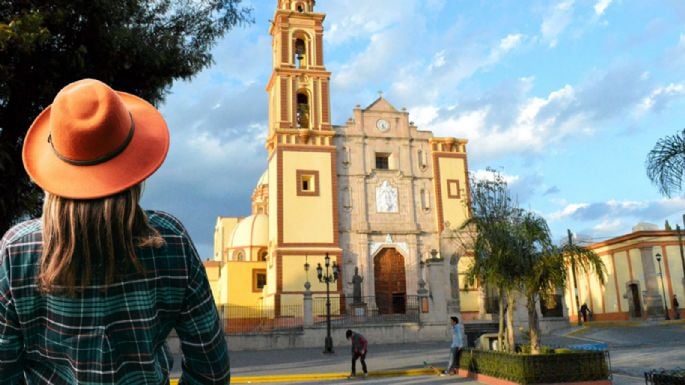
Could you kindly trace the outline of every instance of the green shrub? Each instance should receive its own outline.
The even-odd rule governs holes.
[[[524,385],[528,384],[572,382],[604,380],[609,378],[608,358],[605,352],[589,351],[566,351],[562,354],[544,354],[532,355],[470,349],[463,352],[460,359],[460,368],[498,378],[504,379]]]

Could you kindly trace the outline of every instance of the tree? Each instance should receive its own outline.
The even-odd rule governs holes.
[[[497,288],[498,294],[499,317],[498,344],[508,350],[512,350],[514,346],[513,321],[513,316],[516,282],[519,266],[513,253],[512,244],[511,219],[518,210],[510,196],[506,182],[500,173],[489,168],[490,178],[477,180],[471,176],[470,191],[471,217],[461,226],[461,230],[469,230],[466,234],[473,234],[474,239],[464,241],[465,249],[472,249],[473,261],[466,272],[466,282],[472,286],[477,280],[484,284]],[[504,344],[505,316],[506,308],[507,338]]]
[[[685,171],[685,129],[682,132],[660,139],[648,154],[646,164],[647,174],[649,178],[657,187],[661,194],[671,197],[673,193],[682,191],[683,175]]]
[[[516,296],[520,293],[526,298],[531,352],[535,354],[540,352],[540,331],[537,305],[541,297],[552,299],[557,290],[566,285],[569,269],[574,272],[578,269],[597,274],[600,282],[604,283],[604,265],[598,255],[583,246],[568,244],[561,248],[555,247],[552,242],[549,228],[544,218],[532,212],[519,208],[511,198],[506,182],[498,172],[488,169],[491,174],[490,178],[478,180],[471,179],[471,202],[472,216],[461,228],[472,230],[465,234],[473,234],[473,239],[464,247],[472,249],[473,262],[466,273],[467,283],[472,284],[477,280],[497,288],[499,292],[499,324],[498,343],[507,350],[513,350],[515,343],[513,323]],[[505,321],[507,330],[506,344],[502,345]]]
[[[596,275],[600,284],[605,284],[605,279],[606,267],[599,256],[593,251],[583,246],[571,243],[570,229],[569,231],[569,242],[562,247],[559,252],[559,257],[563,259],[565,268],[571,272],[573,281],[572,284],[572,299],[575,299],[574,303],[577,312],[580,306],[578,302],[577,292],[578,288],[577,283],[577,272],[581,271],[586,274],[592,274]],[[561,286],[566,286],[566,282],[564,281]]]
[[[514,235],[515,247],[522,274],[518,278],[520,290],[526,299],[531,353],[536,354],[540,352],[540,331],[537,304],[541,296],[551,297],[565,280],[565,270],[562,259],[558,256],[552,243],[549,228],[545,219],[531,212],[522,212],[521,216],[515,220]]]
[[[39,189],[30,182],[23,169],[21,154],[23,137],[34,118],[51,103],[55,95],[64,85],[79,79],[89,77],[101,80],[118,90],[133,93],[155,104],[161,103],[175,79],[188,79],[212,63],[211,49],[218,39],[236,25],[252,22],[251,9],[240,5],[242,0],[206,0],[202,1],[156,0],[97,1],[89,0],[51,0],[17,1],[0,0],[0,234],[4,233],[13,223],[27,216],[34,216],[39,213],[42,200]]]

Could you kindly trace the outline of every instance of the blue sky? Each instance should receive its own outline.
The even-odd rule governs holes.
[[[685,202],[682,197],[663,198],[645,176],[645,157],[658,139],[685,129],[685,2],[677,0],[498,1],[454,0],[319,0],[315,11],[325,13],[324,54],[327,69],[332,72],[331,103],[333,125],[343,125],[357,104],[367,107],[381,92],[397,108],[406,107],[419,129],[432,130],[436,136],[452,136],[468,139],[469,170],[478,175],[490,166],[505,175],[521,206],[545,216],[556,240],[561,240],[570,228],[579,238],[597,241],[627,233],[639,222],[682,224]],[[216,216],[249,216],[251,192],[266,166],[265,138],[267,130],[266,84],[271,72],[271,38],[267,30],[278,1],[253,0],[255,24],[232,30],[213,50],[215,65],[186,82],[176,82],[161,109],[171,127],[171,146],[167,162],[147,183],[143,205],[172,212],[186,224],[203,258],[211,257],[213,233]]]

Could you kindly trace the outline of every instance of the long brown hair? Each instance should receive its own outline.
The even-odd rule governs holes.
[[[86,200],[69,199],[46,193],[42,217],[43,231],[43,248],[38,279],[39,289],[46,293],[74,295],[80,288],[95,282],[105,287],[111,284],[115,278],[123,274],[143,274],[144,270],[135,252],[135,247],[161,247],[164,242],[157,230],[150,226],[145,214],[138,204],[142,189],[139,184],[116,195],[98,199]]]

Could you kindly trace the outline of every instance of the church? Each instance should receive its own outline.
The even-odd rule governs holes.
[[[257,182],[252,195],[252,215],[244,218],[218,217],[215,229],[214,260],[206,263],[217,305],[274,309],[276,316],[287,313],[290,305],[301,305],[306,282],[310,282],[313,296],[326,296],[326,284],[317,280],[316,267],[336,270],[337,280],[328,287],[336,309],[344,308],[353,296],[353,276],[361,283],[361,295],[376,304],[382,312],[400,311],[403,298],[416,294],[422,280],[422,265],[429,259],[451,258],[441,248],[440,236],[446,226],[457,229],[469,216],[468,198],[469,193],[466,139],[434,137],[432,132],[416,127],[405,108],[399,110],[381,96],[364,108],[356,106],[345,124],[333,125],[330,116],[330,72],[326,70],[323,48],[325,14],[315,12],[315,0],[279,0],[271,25],[273,70],[266,84],[268,96],[268,133],[265,145],[268,153],[268,166]],[[452,310],[467,318],[477,318],[482,295],[477,288],[462,289]],[[458,273],[469,266],[466,258],[453,258],[451,269],[453,293],[457,292]],[[448,287],[430,289],[450,291]]]

